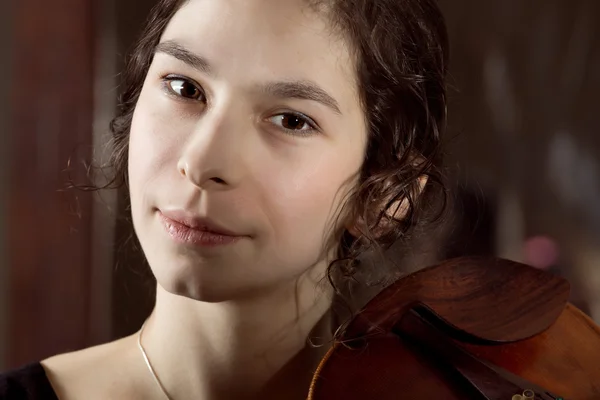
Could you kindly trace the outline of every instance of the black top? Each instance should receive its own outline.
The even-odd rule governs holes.
[[[40,363],[34,363],[22,367],[18,369],[6,372],[0,374],[0,400],[59,400],[51,385],[46,375],[45,371]]]

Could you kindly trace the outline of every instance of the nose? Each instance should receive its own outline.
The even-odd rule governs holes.
[[[230,180],[227,181],[220,177],[219,177],[217,172],[215,170],[214,176],[207,179],[203,178],[208,174],[197,174],[194,167],[189,165],[191,164],[183,158],[178,161],[178,168],[179,172],[183,177],[188,179],[194,186],[206,188],[206,181],[210,181],[215,183],[220,186],[221,185],[227,185]]]
[[[244,172],[248,170],[243,150],[244,146],[244,132],[248,130],[248,126],[244,126],[230,117],[218,116],[210,116],[206,113],[188,136],[177,163],[177,168],[180,175],[195,186],[202,189],[223,189],[237,186],[242,179]]]

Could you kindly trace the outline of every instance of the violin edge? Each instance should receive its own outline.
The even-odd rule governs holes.
[[[391,331],[395,323],[414,303],[421,302],[440,316],[444,323],[472,338],[477,338],[481,341],[502,343],[521,340],[534,336],[550,327],[563,311],[568,302],[570,285],[566,279],[519,262],[492,256],[464,256],[450,259],[421,269],[398,279],[383,289],[362,308],[347,325],[341,336],[343,342],[354,341],[373,333]],[[485,290],[495,290],[499,296],[509,300],[515,298],[520,300],[509,309],[501,309],[502,300],[494,299],[497,304],[485,303],[487,307],[478,305],[476,301],[467,302],[466,298],[472,297],[480,289],[479,298],[490,295]],[[456,318],[451,321],[443,317],[444,311],[458,313]],[[442,287],[432,289],[428,286],[439,285],[440,280],[444,281]],[[457,311],[455,307],[469,305],[469,307]],[[489,310],[496,310],[493,314]]]

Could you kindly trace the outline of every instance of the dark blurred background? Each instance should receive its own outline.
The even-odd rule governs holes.
[[[86,162],[106,160],[109,122],[116,106],[119,77],[126,55],[154,1],[80,0],[9,0],[0,2],[0,325],[0,370],[107,341],[136,331],[151,308],[152,281],[130,235],[124,191],[83,192],[64,189],[70,178],[78,183],[86,183]],[[450,117],[447,152],[449,187],[452,194],[449,223],[421,239],[404,263],[408,271],[448,257],[471,254],[491,254],[528,263],[567,277],[572,285],[572,301],[600,324],[600,138],[597,119],[600,82],[600,3],[596,0],[482,0],[440,0],[448,22],[451,44]],[[100,171],[90,170],[101,183],[104,178]]]

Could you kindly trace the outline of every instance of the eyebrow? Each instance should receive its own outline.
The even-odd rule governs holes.
[[[315,83],[307,80],[297,80],[295,81],[288,81],[270,82],[259,86],[259,92],[273,97],[284,98],[291,98],[314,101],[322,104],[334,111],[337,115],[342,115],[339,104],[333,97]],[[213,75],[214,71],[210,64],[205,58],[193,53],[181,45],[173,41],[166,41],[158,44],[154,53],[163,53],[171,56],[183,62],[193,68],[208,75]]]
[[[158,44],[155,49],[155,53],[163,53],[171,56],[200,71],[209,75],[213,74],[212,68],[206,59],[191,52],[181,45],[173,41],[166,41]]]
[[[310,81],[284,81],[280,82],[271,82],[261,86],[261,92],[274,97],[283,98],[293,98],[314,101],[322,104],[330,108],[338,115],[342,115],[338,102],[324,90],[315,83]]]

